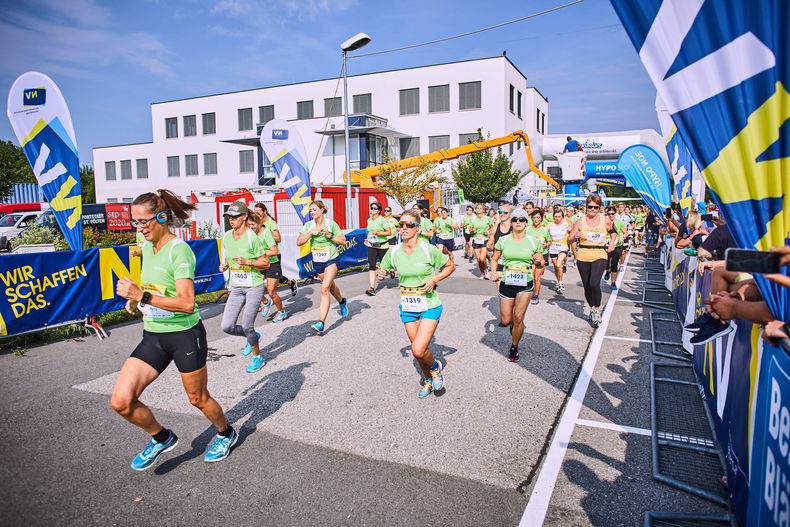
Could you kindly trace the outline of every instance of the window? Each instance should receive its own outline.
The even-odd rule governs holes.
[[[246,108],[242,109],[238,109],[238,130],[240,131],[253,130],[252,113],[252,108]]]
[[[450,110],[449,91],[449,83],[448,85],[430,86],[429,89],[429,113],[440,112],[447,112]]]
[[[203,135],[212,135],[216,133],[216,126],[215,113],[206,113],[202,114]]]
[[[148,159],[136,159],[136,171],[138,179],[148,179]]]
[[[519,119],[522,118],[522,94],[519,90],[517,93],[517,115]]]
[[[117,198],[107,198],[107,203],[111,203],[113,204],[118,203],[118,202]]]
[[[465,145],[469,143],[469,141],[478,141],[479,137],[477,133],[468,133],[464,134],[459,134],[459,146],[461,146]]]
[[[130,204],[133,202],[133,198],[129,197],[125,198],[122,198],[122,203],[126,203]]]
[[[400,104],[400,115],[410,115],[419,114],[419,88],[415,88],[411,89],[399,90]]]
[[[105,162],[105,175],[107,181],[112,181],[116,180],[116,166],[114,160],[109,162]]]
[[[514,113],[515,91],[515,87],[511,84],[509,87],[509,109],[511,113]]]
[[[297,119],[312,119],[314,116],[313,105],[313,101],[312,100],[306,101],[297,102]]]
[[[540,117],[541,113],[540,109],[536,109],[536,129],[539,134],[541,132],[540,123]]]
[[[196,121],[196,115],[189,115],[183,117],[184,136],[197,136]]]
[[[274,109],[274,105],[268,105],[266,106],[261,106],[257,109],[259,109],[259,123],[264,125],[275,118]]]
[[[342,97],[336,97],[332,98],[324,98],[325,114],[326,117],[338,116],[343,115],[342,102]]]
[[[167,156],[167,169],[168,177],[172,178],[173,177],[180,177],[180,173],[179,156]]]
[[[217,175],[217,153],[206,153],[203,155],[204,161],[204,175]]]
[[[481,107],[481,81],[474,81],[476,82],[459,83],[459,110],[480,109]]]
[[[178,132],[177,117],[171,118],[165,118],[166,132],[166,138],[178,138]]]
[[[544,113],[542,113],[541,120],[541,133],[544,134],[546,133],[545,128],[545,120],[546,114]]]
[[[448,149],[450,146],[450,135],[442,135],[440,136],[429,136],[429,152],[435,152],[441,150]]]
[[[195,153],[194,155],[185,155],[185,176],[198,176],[198,157]]]
[[[509,155],[512,156],[514,152],[514,150],[513,143],[510,143],[509,146]]]
[[[372,114],[372,97],[370,93],[367,94],[353,95],[353,113],[357,114],[358,113]]]
[[[401,159],[403,159],[420,155],[420,144],[419,137],[413,137],[409,138],[400,138],[400,149]]]
[[[239,158],[240,162],[239,169],[240,173],[249,173],[254,172],[254,150],[244,150],[239,152]]]
[[[132,169],[131,160],[121,160],[120,162],[121,180],[132,180]]]

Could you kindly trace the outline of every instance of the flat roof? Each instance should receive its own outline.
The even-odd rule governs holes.
[[[533,86],[527,86],[527,89],[533,89],[547,102],[549,102],[547,98],[543,95],[537,87]]]
[[[96,149],[111,148],[129,146],[135,146],[140,145],[153,144],[153,141],[150,141],[146,142],[135,143],[123,144],[115,145],[101,146],[93,147],[94,151]]]
[[[348,77],[358,77],[377,74],[439,66],[469,62],[499,59],[505,59],[526,81],[526,77],[505,54],[500,56],[486,57],[475,59],[470,59],[419,66],[392,69],[353,75]],[[226,95],[272,88],[276,88],[338,79],[338,77],[332,77],[330,78],[318,79],[291,83],[240,90],[183,98],[164,101],[153,102],[152,105],[162,104]],[[353,59],[353,56],[348,57]]]

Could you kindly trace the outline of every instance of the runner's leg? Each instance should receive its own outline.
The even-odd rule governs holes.
[[[155,418],[151,410],[143,403],[139,401],[139,397],[150,383],[160,375],[152,366],[141,360],[131,356],[125,362],[115,383],[110,399],[110,405],[118,414],[129,422],[143,429],[152,436],[163,430],[162,426]]]
[[[426,379],[431,379],[430,369],[433,365],[435,361],[434,357],[428,346],[438,325],[439,320],[428,319],[424,318],[417,321],[411,322],[404,324],[407,334],[412,344],[411,348],[413,356],[417,361]]]
[[[213,423],[219,433],[224,432],[228,427],[225,415],[221,407],[218,403],[210,394],[207,388],[207,368],[205,366],[193,372],[181,373],[182,382],[186,393],[191,404],[201,410],[206,417]]]
[[[512,342],[512,346],[518,346],[524,332],[525,326],[524,327],[525,314],[533,295],[532,291],[527,293],[516,294],[516,299],[514,300],[513,313]]]

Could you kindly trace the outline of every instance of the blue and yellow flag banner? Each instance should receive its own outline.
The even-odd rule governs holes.
[[[47,76],[37,72],[29,72],[18,77],[12,86],[8,98],[7,113],[16,136],[31,166],[45,198],[49,203],[56,219],[68,243],[72,250],[82,250],[82,203],[78,154],[73,126],[68,108],[58,86]]]
[[[658,218],[663,218],[664,209],[670,206],[671,194],[669,186],[669,175],[663,161],[657,152],[647,145],[635,145],[625,149],[618,158],[618,167],[627,180]]]
[[[303,224],[310,220],[309,206],[311,201],[310,178],[305,148],[300,135],[294,126],[283,120],[276,119],[268,122],[261,131],[260,138],[260,143],[266,155],[270,159],[277,176],[277,185],[284,189],[294,207],[296,212]]]

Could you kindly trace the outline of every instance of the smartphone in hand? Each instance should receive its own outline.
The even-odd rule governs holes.
[[[775,252],[733,248],[728,248],[725,254],[725,269],[728,271],[753,273],[764,274],[779,273],[781,255]]]

